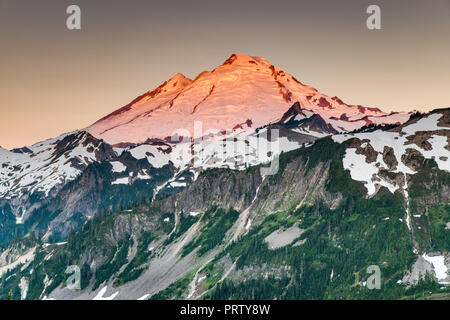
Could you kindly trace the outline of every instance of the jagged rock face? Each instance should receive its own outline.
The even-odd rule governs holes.
[[[199,177],[196,183],[189,187],[177,197],[177,209],[181,209],[185,212],[205,211],[211,204],[216,204],[221,207],[226,208],[233,208],[240,211],[248,207],[255,196],[257,189],[261,182],[262,178],[258,170],[256,170],[251,174],[244,172],[236,172],[228,171],[215,175],[214,172],[208,173]]]
[[[374,149],[370,143],[370,139],[365,139],[361,140],[357,138],[353,138],[348,141],[348,147],[351,148],[355,148],[356,150],[356,154],[363,155],[365,156],[365,162],[368,163],[372,163],[376,161],[378,154]]]
[[[304,125],[307,125],[310,130],[313,131],[334,134],[338,133],[339,132],[335,129],[334,129],[332,125],[327,123],[323,118],[318,115],[314,115],[306,121]]]
[[[300,103],[296,102],[282,117],[278,123],[296,132],[300,132],[307,133],[314,135],[321,135],[334,134],[339,133],[332,125],[328,123],[318,114],[316,114],[309,110],[302,110]]]
[[[131,183],[124,185],[112,183],[117,180],[116,173],[110,171],[110,162],[105,162],[91,165],[83,172],[79,178],[65,186],[58,195],[58,198],[51,202],[46,208],[51,212],[61,212],[58,216],[53,219],[49,224],[46,231],[63,239],[67,236],[70,231],[81,226],[83,221],[90,219],[100,211],[112,212],[122,205],[128,206],[132,203],[150,200],[152,194],[159,183],[166,181],[172,177],[175,172],[175,168],[170,164],[160,168],[154,168],[151,164],[146,161],[137,161],[127,152],[121,155],[117,160],[127,166],[127,172],[122,173],[127,175]],[[140,180],[136,173],[145,172],[153,178]]]
[[[299,102],[295,102],[283,115],[280,120],[281,123],[286,123],[290,118],[294,117],[294,119],[297,115],[301,115],[305,117],[306,117],[306,115],[302,110],[301,106]]]
[[[420,151],[411,148],[407,148],[405,153],[402,155],[401,160],[406,166],[412,170],[416,171],[424,165],[425,159]]]
[[[73,180],[77,175],[93,162],[100,162],[116,156],[111,146],[95,138],[86,132],[81,131],[72,134],[64,135],[58,138],[45,141],[34,145],[30,147],[31,152],[19,153],[6,151],[1,155],[2,159],[2,169],[0,173],[0,198],[5,199],[19,199],[15,201],[21,201],[22,197],[37,193],[47,196],[56,193],[61,186],[67,181]]]
[[[268,176],[263,182],[260,187],[261,196],[255,199],[254,205],[251,210],[256,211],[270,213],[286,210],[303,205],[310,205],[316,201],[322,200],[332,208],[341,200],[341,195],[328,193],[325,187],[329,172],[329,163],[320,162],[314,168],[308,168],[307,163],[304,163],[302,158],[299,157],[288,163],[280,176]]]

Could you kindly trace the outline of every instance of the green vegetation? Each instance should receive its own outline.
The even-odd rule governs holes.
[[[163,300],[180,299],[184,293],[187,289],[190,283],[194,277],[198,269],[194,269],[189,272],[184,276],[180,279],[174,282],[167,288],[151,296],[149,300]]]
[[[223,209],[213,206],[208,210],[206,211],[202,218],[202,227],[199,232],[199,236],[184,247],[181,255],[183,257],[190,253],[195,248],[199,247],[198,254],[201,256],[221,243],[227,231],[232,226],[239,216],[239,212],[231,209],[228,212]]]
[[[130,262],[120,274],[114,283],[114,285],[118,286],[130,281],[137,279],[142,273],[142,272],[146,270],[147,266],[142,266],[147,263],[151,253],[148,249],[149,244],[157,238],[149,232],[144,232],[141,236],[138,242],[136,255],[134,257]]]
[[[253,279],[240,284],[225,282],[212,291],[210,297],[216,299],[242,298],[249,299],[255,297],[261,299],[337,299],[360,298],[372,299],[400,297],[403,289],[395,283],[405,271],[409,269],[415,259],[412,249],[408,231],[405,224],[397,220],[404,215],[402,198],[385,193],[371,199],[347,200],[333,211],[320,202],[310,207],[303,207],[296,212],[292,212],[288,220],[297,219],[301,228],[306,230],[299,239],[307,240],[301,245],[284,247],[274,250],[269,250],[264,238],[278,228],[284,228],[291,223],[285,224],[286,212],[270,215],[260,226],[253,229],[239,241],[230,246],[223,254],[228,254],[237,261],[236,268],[241,270],[244,266],[253,267],[267,264],[273,271],[287,265],[290,271],[289,280],[285,276],[275,279]],[[352,286],[367,278],[366,267],[376,264],[380,266],[384,280],[382,290],[370,290],[360,285]],[[387,222],[382,219],[387,216],[392,217]],[[331,280],[331,272],[336,276]]]
[[[110,255],[104,264],[103,264],[96,270],[95,277],[95,283],[93,289],[94,290],[100,286],[104,282],[110,280],[111,276],[118,272],[123,265],[127,262],[127,256],[130,245],[133,239],[129,238],[128,239],[120,241],[117,247],[112,247]]]

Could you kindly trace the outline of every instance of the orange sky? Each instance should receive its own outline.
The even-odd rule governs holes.
[[[173,1],[167,3],[138,0],[132,1],[77,1],[82,10],[82,31],[68,31],[65,27],[66,7],[74,1],[56,0],[29,1],[21,0],[0,0],[0,146],[7,148],[23,146],[66,132],[85,127],[114,110],[126,104],[140,94],[154,88],[178,72],[192,78],[202,71],[213,69],[235,52],[263,57],[305,83],[330,96],[338,96],[348,103],[381,108],[385,110],[429,110],[436,107],[450,107],[450,0],[428,1],[320,1],[229,1],[225,3],[214,1]],[[382,7],[382,31],[370,31],[365,26],[365,8],[373,2]]]

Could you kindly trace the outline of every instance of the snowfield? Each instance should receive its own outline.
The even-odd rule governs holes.
[[[357,138],[362,141],[367,140],[370,142],[361,144],[361,147],[366,147],[369,143],[378,154],[375,162],[367,163],[365,154],[358,154],[356,148],[347,148],[343,162],[344,168],[349,170],[351,175],[352,179],[364,182],[369,196],[374,194],[379,186],[385,186],[392,192],[398,189],[400,185],[387,181],[378,173],[383,169],[389,170],[389,166],[383,161],[383,152],[386,146],[392,148],[396,159],[398,163],[396,169],[390,171],[396,173],[400,173],[414,175],[415,171],[404,164],[401,157],[406,154],[406,149],[415,149],[427,159],[434,159],[440,169],[450,172],[450,152],[446,147],[448,144],[447,137],[439,134],[432,134],[428,141],[432,146],[431,150],[426,150],[412,143],[407,143],[409,137],[424,131],[450,130],[450,127],[442,127],[438,125],[438,121],[443,115],[440,113],[435,113],[422,118],[416,122],[402,128],[401,132],[393,132],[378,130],[373,132],[365,133],[335,135],[332,137],[334,141],[341,143],[352,138]]]
[[[113,167],[113,170],[111,171],[118,173],[126,171],[127,167],[120,162],[118,161],[112,161],[110,162]]]
[[[271,64],[263,58],[239,54],[234,54],[215,70],[202,72],[193,81],[179,73],[159,87],[140,96],[127,105],[101,119],[86,129],[69,133],[23,148],[11,151],[0,148],[0,199],[12,202],[37,194],[39,198],[47,199],[56,196],[63,186],[79,177],[87,167],[94,162],[109,161],[114,179],[111,184],[124,186],[133,184],[138,180],[148,180],[153,178],[149,170],[132,171],[126,151],[137,161],[145,159],[153,168],[158,169],[168,166],[177,172],[192,171],[195,179],[202,170],[210,168],[226,168],[242,170],[254,165],[274,163],[279,154],[310,145],[312,138],[320,138],[336,132],[343,133],[371,124],[383,124],[402,123],[408,119],[411,113],[386,113],[377,108],[349,105],[336,97],[331,98],[300,82],[287,73]],[[393,192],[400,186],[376,177],[378,172],[384,165],[381,154],[375,163],[366,164],[363,156],[349,149],[344,160],[345,167],[350,169],[353,180],[365,181],[370,195],[376,192],[377,185],[383,185]],[[438,128],[434,114],[424,122],[420,121],[405,129],[406,135],[384,131],[355,135],[363,139],[367,136],[376,151],[382,150],[385,145],[393,146],[398,160],[404,152],[407,134],[425,128]],[[290,121],[312,121],[317,118],[321,118],[319,127],[294,127],[289,129],[292,135],[308,137],[308,141],[297,140],[288,135],[267,139],[268,126]],[[448,169],[446,142],[443,136],[433,135],[429,140],[434,149],[428,151],[420,150],[426,158],[434,157],[440,168]],[[21,203],[12,207],[18,225],[26,222],[33,209],[31,205]],[[188,182],[173,178],[157,186],[155,195],[165,187],[185,187]],[[284,115],[298,101],[300,112],[284,120]],[[412,174],[414,172],[399,161],[397,172]],[[343,134],[332,138],[341,143],[354,135]],[[101,155],[106,149],[110,150],[107,155]]]
[[[36,247],[33,247],[28,250],[23,254],[16,258],[13,262],[7,263],[0,265],[0,277],[4,274],[9,270],[11,270],[15,268],[21,264],[25,264],[33,260],[35,256]],[[8,252],[4,252],[5,255]]]
[[[89,139],[86,132],[79,131],[72,133],[62,135],[56,138],[37,143],[29,147],[26,147],[27,151],[10,151],[0,148],[0,198],[10,199],[28,193],[41,192],[48,196],[50,191],[56,186],[75,179],[83,171],[78,168],[81,164],[86,166],[93,162],[97,161],[96,152],[98,149],[98,145],[94,145]],[[72,135],[76,145],[70,142],[66,145],[63,144],[64,139]],[[62,150],[57,150],[59,146]],[[73,165],[74,161],[78,165]]]

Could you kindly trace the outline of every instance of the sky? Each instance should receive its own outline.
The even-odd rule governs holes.
[[[338,96],[347,103],[381,108],[385,111],[429,110],[450,105],[450,0],[399,0],[391,1],[359,0],[323,1],[281,0],[173,1],[131,0],[126,1],[102,0],[90,1],[78,0],[0,0],[0,146],[9,149],[31,144],[67,132],[86,127],[107,114],[128,103],[139,95],[156,87],[179,72],[192,79],[203,70],[210,70],[221,64],[233,53],[243,53],[253,56],[260,56],[307,84],[330,96]],[[81,9],[81,30],[68,30],[66,26],[66,7],[76,3]],[[381,30],[369,30],[366,26],[367,8],[371,3],[381,7]]]

